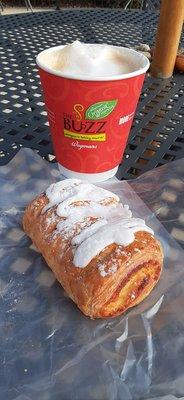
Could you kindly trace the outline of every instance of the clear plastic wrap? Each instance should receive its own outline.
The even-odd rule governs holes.
[[[105,320],[91,320],[83,315],[67,296],[44,261],[22,229],[22,217],[25,206],[34,196],[42,191],[52,182],[60,178],[56,165],[48,164],[32,151],[25,149],[20,151],[8,165],[0,168],[0,183],[1,187],[0,206],[0,329],[0,400],[141,400],[145,399],[172,400],[184,397],[184,318],[183,314],[184,298],[184,275],[183,260],[184,254],[181,248],[156,218],[154,214],[159,214],[160,207],[169,207],[161,197],[169,180],[178,179],[182,161],[166,165],[150,172],[129,183],[113,179],[101,185],[118,194],[124,203],[128,203],[134,214],[145,218],[163,244],[165,256],[164,269],[160,281],[149,297],[138,306],[117,318]],[[171,201],[169,218],[174,222],[176,209]]]

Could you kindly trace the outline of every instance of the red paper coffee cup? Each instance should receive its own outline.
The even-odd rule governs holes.
[[[146,72],[149,67],[149,60],[142,54],[130,49],[114,46],[123,53],[124,58],[133,63],[136,67],[134,71],[127,74],[88,79],[84,76],[78,75],[65,74],[52,68],[52,64],[47,60],[52,60],[53,54],[57,52],[65,46],[58,46],[42,51],[37,57],[37,63],[39,67],[40,76],[43,89],[55,154],[60,167],[61,172],[67,177],[75,177],[95,182],[107,179],[115,175],[122,158],[127,141],[134,115]]]

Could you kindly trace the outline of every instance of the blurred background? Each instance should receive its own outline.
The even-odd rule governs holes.
[[[88,7],[118,8],[129,9],[145,9],[147,8],[156,10],[155,9],[159,8],[160,0],[4,0],[0,2],[2,12],[3,11],[10,11],[15,12],[15,10],[20,11],[25,9],[30,10],[31,6],[36,12],[36,9],[55,9],[72,7],[79,7],[83,8]]]

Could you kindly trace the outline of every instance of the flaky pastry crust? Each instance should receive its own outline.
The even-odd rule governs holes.
[[[92,318],[100,318],[113,317],[121,314],[131,307],[135,306],[147,297],[158,281],[161,273],[163,261],[163,251],[160,243],[154,236],[147,232],[140,231],[135,234],[135,240],[129,245],[125,247],[114,244],[108,246],[84,268],[78,268],[72,263],[73,257],[71,242],[71,236],[69,239],[61,235],[56,229],[57,224],[62,218],[56,214],[56,206],[43,213],[43,208],[47,205],[48,201],[46,194],[41,194],[30,203],[26,209],[23,219],[23,227],[25,231],[42,254],[46,262],[54,273],[56,277],[70,297],[84,314]],[[108,271],[115,262],[118,267],[116,271],[117,272],[103,276],[99,273],[99,267],[103,265],[103,270]]]

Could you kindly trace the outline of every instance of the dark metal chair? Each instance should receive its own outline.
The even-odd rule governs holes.
[[[159,9],[160,7],[160,0],[136,0],[138,1],[132,0],[127,0],[126,5],[125,4],[124,9],[138,8],[144,10],[154,10],[154,11]]]
[[[161,1],[159,0],[143,0],[142,3],[143,3],[142,8],[144,10],[158,10],[160,9],[160,5]]]
[[[125,9],[138,8],[144,10],[156,10],[160,8],[160,0],[136,0],[138,1],[132,0],[93,0],[93,3],[92,1],[94,7],[116,7]],[[55,6],[57,10],[60,10],[61,0],[51,0],[47,2],[49,3],[49,5]],[[31,2],[31,0],[24,0],[27,10],[31,10],[33,13],[33,6]],[[5,5],[5,4],[0,0],[0,8],[3,12]],[[70,3],[74,3],[73,1]]]
[[[27,8],[28,11],[30,9],[33,13],[33,8],[30,0],[24,0],[25,4]]]
[[[93,2],[93,6],[108,7],[116,7],[126,9],[137,8],[145,10],[156,10],[160,8],[160,0],[136,0],[138,1],[132,0],[94,0]],[[61,2],[61,0],[56,0],[52,1],[49,1],[49,4],[56,7],[57,10],[60,10]],[[24,0],[26,4],[26,7],[31,9],[32,12],[33,10],[30,0]],[[71,3],[75,3],[72,0]]]
[[[26,6],[27,10],[31,9],[30,10],[33,12],[33,8],[30,0],[24,0],[24,2]],[[4,9],[6,6],[6,4],[2,1],[0,1],[0,7],[1,11],[4,11]]]
[[[1,0],[0,3],[0,7],[1,11],[3,11],[5,7],[5,5]]]

